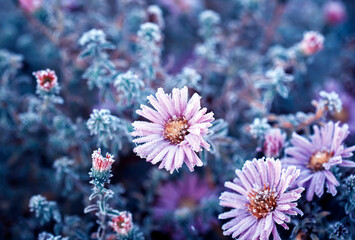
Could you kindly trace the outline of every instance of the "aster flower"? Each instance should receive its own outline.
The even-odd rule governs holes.
[[[281,132],[282,131],[278,128],[271,128],[265,135],[265,137],[263,147],[263,151],[266,157],[278,157],[285,143],[286,138],[286,134]]]
[[[58,80],[56,75],[54,71],[49,69],[45,69],[47,70],[42,70],[35,72],[33,72],[33,74],[36,78],[37,82],[37,89],[40,90],[47,92],[48,92],[55,88],[58,84]]]
[[[110,224],[113,229],[117,234],[121,236],[125,236],[129,234],[129,233],[132,229],[133,225],[132,221],[132,217],[131,213],[124,211],[122,212],[120,212],[119,215],[113,218],[112,217],[112,222],[110,222]]]
[[[287,148],[285,151],[288,156],[282,162],[287,166],[294,165],[302,171],[297,181],[297,184],[306,188],[307,190],[306,197],[308,201],[311,201],[315,193],[319,197],[323,196],[324,188],[324,184],[326,184],[328,193],[329,191],[334,197],[337,192],[336,187],[340,184],[330,170],[332,166],[338,165],[344,167],[355,167],[355,163],[344,159],[352,156],[352,151],[355,151],[355,146],[349,147],[345,147],[343,142],[349,133],[347,123],[340,127],[338,123],[329,122],[323,127],[314,126],[314,133],[309,140],[295,133],[293,133],[291,141],[292,147]]]
[[[308,56],[316,53],[323,49],[324,39],[323,35],[322,35],[319,33],[314,31],[311,31],[304,33],[303,39],[300,44],[300,49],[303,54]]]
[[[141,109],[137,110],[137,114],[141,115],[152,122],[142,121],[136,121],[132,124],[135,130],[131,135],[137,137],[133,142],[138,143],[145,143],[138,146],[133,150],[140,156],[153,164],[161,162],[159,169],[164,168],[172,173],[175,169],[178,170],[184,162],[192,172],[195,166],[203,166],[202,162],[195,152],[201,151],[204,147],[208,152],[211,146],[203,139],[207,133],[212,121],[214,120],[212,112],[206,114],[207,109],[200,106],[200,97],[196,92],[188,102],[188,89],[185,87],[181,89],[174,88],[171,95],[166,94],[162,88],[159,88],[155,97],[151,95],[147,98],[156,110],[141,104]]]
[[[281,239],[276,228],[276,223],[288,229],[287,223],[291,221],[289,215],[303,214],[297,207],[296,201],[301,197],[301,193],[304,189],[301,187],[290,191],[286,191],[293,183],[301,172],[294,167],[289,167],[286,169],[282,169],[280,160],[276,160],[272,158],[263,158],[258,160],[248,161],[243,166],[242,170],[236,169],[237,178],[232,182],[226,182],[224,186],[235,192],[223,192],[220,197],[220,205],[226,207],[230,207],[234,209],[219,215],[220,219],[234,218],[222,226],[225,235],[232,235],[233,238],[252,240],[267,240],[272,232],[275,240]]]
[[[158,196],[157,201],[153,209],[153,215],[156,220],[160,222],[168,220],[168,221],[172,221],[172,224],[176,228],[170,229],[174,232],[173,239],[181,239],[185,235],[180,231],[178,223],[181,222],[189,221],[189,225],[193,226],[199,233],[202,233],[209,229],[214,220],[211,215],[206,217],[202,220],[202,214],[198,211],[203,211],[204,216],[208,214],[206,210],[202,210],[203,205],[207,205],[209,200],[213,199],[213,191],[208,184],[206,180],[199,178],[197,174],[189,174],[174,182],[168,182],[162,185],[158,189]],[[213,208],[210,204],[207,209],[210,210]],[[205,223],[207,218],[207,224]]]

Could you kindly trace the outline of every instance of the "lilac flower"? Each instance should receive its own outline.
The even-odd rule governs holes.
[[[156,98],[152,95],[148,97],[149,101],[156,110],[141,104],[141,109],[137,110],[137,114],[141,115],[152,122],[142,121],[136,121],[132,124],[135,130],[131,135],[138,137],[133,141],[136,143],[145,143],[138,146],[133,150],[140,156],[155,164],[161,161],[159,169],[164,168],[172,173],[175,169],[178,170],[182,165],[184,161],[190,171],[193,171],[195,165],[202,166],[203,164],[196,152],[202,151],[202,147],[209,151],[210,145],[203,139],[207,133],[212,121],[214,120],[212,112],[206,114],[207,109],[200,106],[200,97],[196,92],[188,102],[188,89],[185,87],[181,89],[174,88],[171,95],[166,94],[162,88],[159,88],[156,94]]]
[[[299,209],[298,210],[296,201],[301,197],[301,193],[304,189],[302,187],[286,192],[299,175],[301,171],[292,166],[282,170],[280,160],[275,160],[272,158],[263,158],[258,160],[248,161],[244,164],[242,170],[236,169],[237,178],[232,182],[226,182],[224,186],[235,192],[223,192],[220,197],[220,205],[226,207],[230,207],[234,209],[219,215],[219,219],[224,219],[233,218],[222,226],[225,235],[232,235],[233,238],[252,240],[267,240],[272,232],[275,240],[281,240],[276,227],[276,223],[288,229],[287,223],[291,221],[289,215],[303,214]]]
[[[298,186],[304,186],[307,190],[306,197],[308,201],[311,201],[315,193],[319,198],[323,195],[325,183],[327,187],[327,192],[330,192],[334,196],[337,192],[336,187],[340,184],[330,170],[332,166],[338,165],[344,167],[355,167],[355,163],[344,159],[352,156],[352,151],[355,151],[355,146],[349,147],[345,147],[343,143],[349,133],[347,123],[340,127],[338,123],[328,122],[325,126],[320,128],[314,125],[314,133],[309,140],[295,133],[294,132],[291,141],[293,146],[286,149],[286,153],[288,156],[282,162],[287,166],[294,165],[302,171],[297,181]]]
[[[186,176],[180,180],[176,182],[169,182],[161,186],[158,191],[159,197],[157,203],[154,208],[154,214],[155,218],[160,219],[164,218],[168,214],[174,213],[174,211],[178,211],[184,208],[192,209],[197,206],[203,198],[210,196],[212,192],[209,186],[205,180],[199,179],[196,174],[192,174]]]
[[[277,157],[279,156],[281,151],[284,146],[286,138],[286,134],[281,132],[282,131],[278,128],[273,128],[266,132],[263,147],[263,151],[266,157]]]
[[[189,223],[200,233],[206,232],[216,220],[210,216],[208,216],[202,219],[201,215],[198,211],[202,205],[207,204],[208,200],[213,199],[213,191],[205,179],[201,179],[195,174],[189,174],[174,182],[169,182],[164,184],[158,188],[158,198],[153,210],[154,218],[158,221],[163,221],[167,219],[172,220],[174,226],[181,220],[188,219]],[[180,230],[178,226],[178,228],[173,228],[174,239],[181,239],[184,234]],[[203,214],[206,214],[205,210]]]

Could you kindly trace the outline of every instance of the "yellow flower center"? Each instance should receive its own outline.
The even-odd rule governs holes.
[[[274,195],[275,191],[271,190],[270,187],[265,187],[265,185],[263,189],[259,189],[255,188],[248,194],[249,198],[249,203],[245,205],[248,207],[248,211],[254,216],[259,219],[265,217],[272,211],[277,207],[277,196]]]
[[[309,162],[307,166],[308,168],[314,171],[320,171],[324,170],[323,164],[328,162],[333,155],[334,154],[327,152],[329,151],[319,151],[312,155]]]
[[[188,122],[186,118],[185,117],[181,117],[177,118],[175,117],[165,122],[165,127],[163,133],[164,138],[168,140],[172,143],[174,144],[178,144],[182,142],[187,134],[188,134],[187,130],[189,126],[188,127]]]
[[[186,198],[182,198],[180,202],[179,201],[179,206],[180,208],[184,208],[193,209],[196,205],[196,201],[194,199],[187,197]]]

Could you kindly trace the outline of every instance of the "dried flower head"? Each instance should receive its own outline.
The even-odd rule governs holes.
[[[202,151],[202,147],[209,151],[210,145],[203,139],[207,133],[212,121],[214,120],[212,112],[206,114],[207,109],[200,106],[200,97],[196,92],[188,102],[188,89],[185,87],[181,89],[174,88],[171,95],[166,94],[162,88],[159,88],[155,97],[151,95],[147,98],[156,110],[141,104],[141,109],[137,110],[137,114],[141,115],[152,122],[140,121],[136,121],[132,124],[135,130],[131,136],[140,137],[134,140],[135,143],[145,143],[133,149],[137,154],[153,164],[155,164],[161,161],[159,168],[164,168],[171,172],[180,168],[184,161],[192,172],[195,165],[202,166],[203,164],[196,152]]]
[[[45,69],[47,70],[42,70],[35,72],[33,72],[33,74],[36,78],[37,82],[37,89],[39,89],[48,92],[55,88],[58,84],[58,80],[56,75],[54,71],[49,69]]]
[[[323,127],[314,126],[314,133],[309,140],[295,133],[293,133],[291,141],[292,146],[287,148],[285,151],[288,156],[282,162],[287,166],[295,166],[301,170],[301,174],[297,181],[297,184],[306,188],[307,190],[306,196],[308,201],[311,201],[315,193],[319,197],[323,196],[324,188],[324,184],[326,184],[328,190],[334,197],[337,192],[336,188],[339,184],[338,181],[330,170],[332,166],[355,167],[355,162],[343,159],[353,156],[352,152],[355,150],[355,146],[347,147],[344,145],[344,141],[349,133],[347,123],[340,127],[338,123],[329,122]]]
[[[301,187],[290,191],[286,191],[294,182],[301,172],[294,167],[290,167],[286,169],[282,169],[280,160],[276,160],[272,158],[263,158],[258,160],[248,161],[243,166],[242,170],[236,169],[237,178],[232,182],[226,182],[224,186],[234,191],[232,192],[223,192],[220,197],[220,206],[234,208],[230,211],[219,215],[219,219],[224,219],[233,218],[222,226],[225,235],[232,235],[232,238],[245,239],[258,239],[267,240],[272,232],[274,240],[281,240],[276,227],[276,223],[288,229],[287,223],[291,221],[289,215],[303,214],[297,207],[296,201],[301,197],[301,193],[304,189]]]

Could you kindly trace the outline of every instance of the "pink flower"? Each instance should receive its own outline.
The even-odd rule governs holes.
[[[196,92],[188,102],[188,89],[185,87],[181,89],[174,88],[171,95],[166,94],[162,88],[159,88],[155,97],[151,95],[147,98],[155,110],[142,104],[140,109],[136,113],[151,121],[136,121],[132,124],[135,130],[132,134],[132,136],[140,137],[134,140],[135,143],[145,143],[138,146],[133,150],[140,156],[155,164],[161,161],[159,169],[164,167],[171,173],[181,167],[184,161],[190,171],[193,171],[195,165],[202,166],[203,164],[196,152],[202,151],[202,147],[209,151],[210,146],[203,138],[207,133],[212,121],[214,120],[212,112],[206,114],[207,108],[201,108],[200,103],[201,98]]]
[[[164,6],[170,10],[173,14],[177,15],[185,13],[188,13],[196,9],[197,9],[201,8],[202,4],[201,0],[159,0],[160,4]]]
[[[49,91],[58,85],[58,82],[57,77],[54,71],[49,69],[45,69],[47,70],[42,70],[35,72],[33,72],[33,74],[36,78],[37,82],[37,88],[38,88],[44,91]]]
[[[312,55],[323,49],[324,37],[319,33],[314,31],[311,31],[304,33],[303,39],[300,44],[300,48],[301,52],[305,55]]]
[[[42,0],[19,0],[20,7],[24,9],[27,12],[32,13],[34,12],[40,8],[42,4]]]
[[[325,19],[328,24],[335,25],[342,23],[346,18],[346,10],[343,4],[339,1],[328,1],[324,6],[323,11]]]
[[[266,157],[278,157],[284,145],[286,138],[286,134],[281,132],[281,130],[277,128],[273,128],[266,133],[263,147],[263,151]]]
[[[109,170],[110,170],[112,163],[113,165],[114,160],[113,158],[114,156],[108,153],[106,153],[106,158],[101,155],[101,150],[99,147],[99,149],[94,151],[92,155],[92,166],[95,171],[100,172],[106,172]]]
[[[131,213],[124,211],[122,212],[120,212],[118,216],[114,217],[110,223],[114,231],[120,235],[127,235],[132,229],[133,224],[132,223],[132,217]]]

